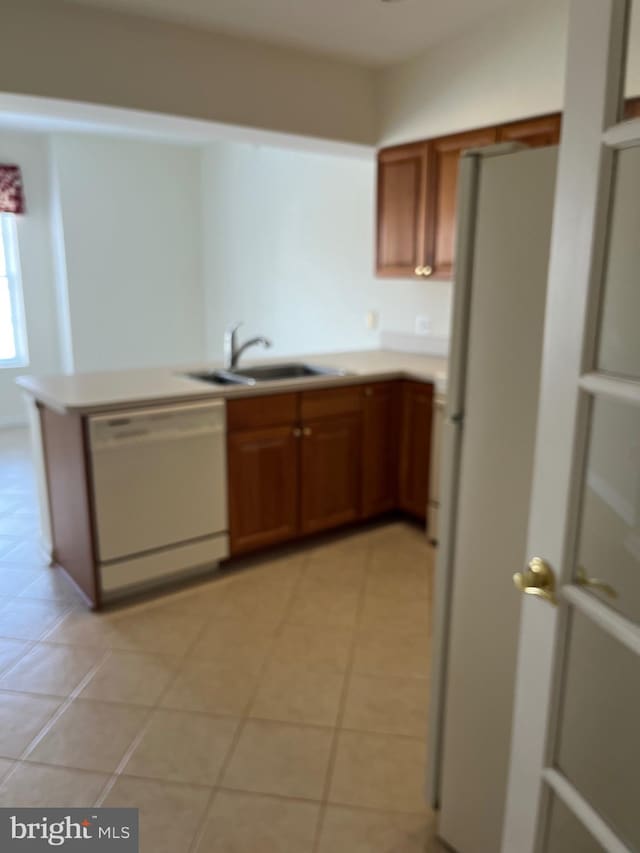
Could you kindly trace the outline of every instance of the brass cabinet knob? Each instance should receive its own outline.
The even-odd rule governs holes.
[[[309,427],[304,427],[303,431],[303,435],[306,437],[310,436],[312,433],[312,429]]]
[[[294,428],[293,431],[293,435],[295,438],[299,438],[302,434],[302,430],[299,428]]]
[[[431,276],[433,272],[433,268],[428,265],[424,266],[416,266],[414,271],[416,276],[423,277],[427,277]]]
[[[537,557],[530,560],[526,572],[514,574],[513,579],[514,584],[518,590],[525,594],[534,595],[539,596],[553,605],[557,605],[557,600],[555,592],[556,587],[555,576],[551,567],[542,559]]]
[[[365,390],[365,396],[368,397],[374,396],[373,395],[373,389],[369,387],[368,386]]]

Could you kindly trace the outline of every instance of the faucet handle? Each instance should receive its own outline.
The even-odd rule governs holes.
[[[236,334],[238,329],[243,325],[242,321],[238,321],[227,328],[224,333],[223,350],[224,367],[227,369],[233,366],[234,358],[234,354],[236,346]]]

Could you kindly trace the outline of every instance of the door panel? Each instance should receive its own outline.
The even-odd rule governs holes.
[[[398,476],[397,459],[399,382],[369,384],[364,390],[363,431],[362,451],[363,467],[362,476],[363,480],[362,509],[363,517],[370,517],[393,509],[396,503]]]
[[[429,146],[425,141],[415,144],[381,151],[378,159],[377,208],[377,274],[381,276],[414,276],[416,268],[425,264],[425,219]]]
[[[640,625],[625,615],[638,610],[628,591],[615,610],[604,596],[592,595],[576,568],[584,560],[589,574],[614,565],[621,578],[629,573],[620,552],[620,541],[627,543],[614,515],[634,522],[636,463],[630,458],[629,447],[636,444],[633,425],[640,402],[640,383],[599,370],[597,330],[601,328],[607,247],[624,240],[617,215],[611,215],[617,160],[627,148],[640,146],[640,131],[635,123],[621,121],[630,0],[573,0],[570,13],[567,82],[554,216],[535,465],[528,533],[529,569],[514,578],[524,597],[519,645],[510,774],[502,853],[538,853],[552,849],[547,841],[552,796],[559,796],[585,830],[609,853],[628,853],[640,843],[637,802],[640,745],[637,722],[640,715]],[[636,331],[624,323],[619,330],[621,352],[627,352]]]
[[[548,836],[544,848],[544,853],[605,853],[604,849],[586,830],[580,822],[558,797],[554,796],[550,807],[550,822]]]
[[[640,268],[640,173],[640,148],[631,148],[618,153],[615,179],[607,263],[604,284],[604,299],[598,361],[598,367],[604,371],[640,379],[640,335],[638,331],[638,318],[640,314],[640,289],[638,275]]]
[[[228,473],[229,495],[230,548],[233,555],[294,538],[298,531],[298,459],[300,439],[296,437],[294,427],[281,427],[232,433],[228,438]]]
[[[434,213],[431,217],[430,228],[432,249],[431,253],[433,260],[432,264],[434,277],[449,278],[453,273],[458,173],[460,155],[464,150],[494,144],[497,139],[497,128],[488,128],[483,130],[469,132],[434,140],[432,144],[434,155],[433,159],[435,198],[432,208]]]
[[[640,789],[640,738],[638,732],[640,717],[640,658],[598,626],[587,616],[575,610],[571,613],[564,689],[556,766],[578,791],[631,849],[640,849],[640,822],[638,818],[638,793]]]
[[[303,427],[301,467],[302,499],[301,521],[302,531],[308,533],[330,528],[356,520],[360,516],[361,498],[361,464],[360,460],[361,420],[359,415],[347,415],[308,422]]]
[[[624,615],[640,623],[640,408],[607,399],[598,399],[594,402],[584,491],[577,564],[574,570],[574,580],[608,606],[614,608]]]

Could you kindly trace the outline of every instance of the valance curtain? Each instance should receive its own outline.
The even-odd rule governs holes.
[[[21,172],[20,168],[15,165],[4,165],[0,164],[0,213],[8,213],[21,214],[25,212],[25,204]]]

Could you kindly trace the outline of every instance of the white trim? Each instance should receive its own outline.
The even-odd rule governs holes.
[[[562,586],[561,595],[565,600],[594,622],[607,633],[619,641],[635,654],[640,656],[640,626],[612,609],[609,605],[602,603],[598,598],[575,585]]]
[[[603,135],[603,142],[607,146],[618,150],[633,147],[640,145],[640,118],[636,118],[619,123],[607,129]]]
[[[43,97],[0,92],[0,127],[47,133],[63,132],[108,134],[134,138],[153,139],[188,145],[203,145],[223,140],[364,159],[373,161],[376,154],[376,146],[325,139],[151,112]]]
[[[579,380],[579,388],[595,396],[600,396],[622,401],[636,405],[640,405],[640,382],[629,379],[615,377],[600,373],[589,373],[582,376]]]
[[[609,853],[632,853],[634,852],[620,841],[601,817],[568,781],[563,775],[556,770],[549,768],[545,768],[542,775],[545,781],[560,799],[578,819],[579,821],[604,848]]]

